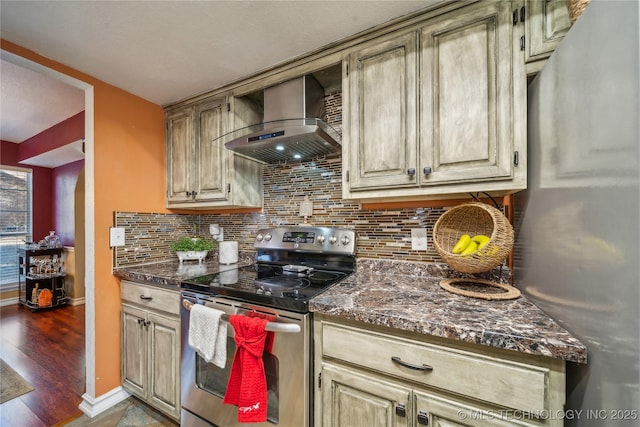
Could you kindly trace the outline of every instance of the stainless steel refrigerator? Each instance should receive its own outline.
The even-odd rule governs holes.
[[[639,3],[634,0],[602,1],[592,0],[538,75],[529,85],[528,126],[528,189],[515,196],[515,223],[516,235],[514,273],[516,286],[544,311],[585,344],[588,349],[588,363],[584,365],[569,364],[567,368],[567,409],[573,419],[565,419],[565,425],[613,426],[640,425],[639,364],[640,249],[639,152],[640,141],[639,80]]]

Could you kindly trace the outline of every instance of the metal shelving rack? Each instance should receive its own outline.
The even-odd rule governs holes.
[[[24,249],[22,248],[18,250],[19,265],[19,303],[29,308],[33,311],[38,310],[58,307],[67,303],[68,299],[65,287],[65,277],[64,264],[62,256],[63,252],[63,248]],[[41,306],[38,303],[38,293],[43,289],[49,289],[53,295],[51,305]]]

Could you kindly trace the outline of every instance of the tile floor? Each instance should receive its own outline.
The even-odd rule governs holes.
[[[83,414],[82,416],[62,425],[65,427],[159,427],[163,426],[174,427],[180,426],[176,422],[161,414],[134,397],[130,397],[92,419]]]

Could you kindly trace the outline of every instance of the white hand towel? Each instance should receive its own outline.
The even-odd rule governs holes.
[[[222,311],[199,304],[195,304],[191,307],[188,343],[195,351],[197,351],[206,362],[210,362],[221,368],[225,368],[227,353],[226,349],[227,337],[227,322],[221,320]]]

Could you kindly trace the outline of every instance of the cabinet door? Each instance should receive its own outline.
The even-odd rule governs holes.
[[[415,426],[448,427],[497,427],[520,426],[533,425],[521,416],[517,416],[516,411],[508,411],[490,410],[472,405],[433,393],[429,393],[414,391],[415,421]],[[500,418],[505,416],[505,420]]]
[[[227,193],[227,162],[226,158],[227,152],[222,143],[218,138],[224,134],[226,128],[227,110],[225,98],[221,98],[202,102],[196,105],[196,125],[197,129],[196,152],[197,185],[194,189],[197,193],[195,197],[196,201],[215,200],[225,200]]]
[[[423,185],[429,185],[503,179],[511,179],[513,172],[514,142],[514,94],[512,86],[521,83],[515,82],[513,69],[521,59],[515,61],[511,2],[481,2],[432,19],[422,30],[422,133],[421,160],[419,170]]]
[[[346,167],[348,175],[348,186],[351,191],[402,186],[415,186],[417,182],[416,175],[409,172],[410,168],[415,170],[417,157],[417,33],[411,32],[382,42],[378,41],[350,55],[348,70],[348,96],[344,103],[348,123],[344,124],[344,129],[350,129]]]
[[[370,377],[329,364],[322,364],[322,427],[389,427],[394,426],[398,427],[412,425],[410,420],[411,412],[410,389],[379,379],[374,376]]]
[[[179,361],[180,355],[180,320],[158,315],[150,311],[148,315],[149,363],[150,370],[149,389],[149,403],[159,409],[176,418],[180,418],[180,365]]]
[[[136,395],[145,400],[147,399],[148,387],[148,366],[147,349],[146,312],[122,303],[121,307],[122,313],[122,381],[125,388]]]
[[[183,202],[192,200],[191,194],[195,189],[192,180],[192,175],[193,171],[191,165],[193,161],[193,131],[194,111],[193,107],[188,107],[180,110],[168,113],[166,120],[166,158],[167,202]]]
[[[571,27],[566,0],[528,0],[526,3],[526,18],[525,22],[526,44],[526,54],[525,61],[530,62],[549,57]]]

